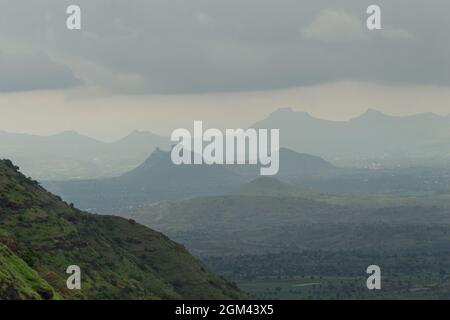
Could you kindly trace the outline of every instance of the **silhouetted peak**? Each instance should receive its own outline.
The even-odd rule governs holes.
[[[283,119],[302,118],[312,118],[310,114],[308,112],[300,111],[295,111],[290,107],[284,107],[286,108],[281,108],[275,111],[270,114],[269,118],[279,118]]]
[[[72,130],[67,130],[69,131],[65,131],[49,136],[48,138],[56,140],[69,141],[80,141],[82,140],[87,141],[98,142],[98,140],[89,137]]]
[[[380,111],[375,109],[369,108],[360,116],[372,117],[376,116],[377,117],[382,116],[386,116],[385,114]]]
[[[70,136],[72,137],[77,136],[82,136],[79,133],[73,130],[66,130],[68,131],[64,131],[54,135],[55,136],[67,136],[65,137]]]
[[[158,147],[155,148],[155,149],[150,155],[148,159],[149,160],[161,159],[163,157],[167,157],[169,154],[169,152],[165,151]]]
[[[145,131],[134,130],[129,134],[123,138],[118,141],[126,141],[139,139],[143,138],[147,138],[150,134],[151,136],[151,132]]]
[[[295,111],[290,107],[282,107],[284,108],[280,108],[272,112],[271,115],[284,114],[294,113]]]
[[[385,114],[380,111],[375,109],[369,108],[369,109],[360,115],[352,119],[352,121],[371,120],[378,120],[388,118],[391,116]]]

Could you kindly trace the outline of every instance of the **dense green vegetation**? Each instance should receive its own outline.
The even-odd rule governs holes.
[[[300,189],[270,178],[261,178],[244,186],[234,194],[217,197],[205,197],[178,202],[154,204],[134,211],[129,215],[138,221],[162,231],[187,246],[189,250],[203,259],[211,269],[238,283],[245,290],[259,298],[318,299],[415,298],[450,298],[450,198],[448,194],[435,194],[427,196],[366,195],[354,196],[324,194],[308,189]],[[365,287],[366,268],[374,263],[382,268],[383,288],[380,292],[371,292]]]
[[[358,299],[387,299],[391,300],[406,299],[449,299],[450,282],[448,278],[444,279],[438,275],[428,275],[422,278],[418,275],[403,275],[389,276],[384,276],[382,290],[371,291],[367,289],[365,276],[351,277],[346,276],[342,277],[311,276],[309,277],[294,277],[286,279],[271,278],[252,280],[241,280],[237,282],[240,288],[248,292],[257,299],[289,299],[293,300],[302,299],[324,299],[329,300]]]
[[[198,198],[175,203],[163,203],[142,208],[135,211],[129,216],[140,222],[165,233],[177,241],[184,244],[194,253],[201,256],[250,254],[259,253],[272,253],[288,251],[300,251],[312,249],[342,250],[372,248],[379,250],[436,249],[447,247],[450,234],[450,215],[448,209],[435,206],[398,205],[391,207],[379,207],[371,206],[367,203],[365,207],[354,205],[340,205],[332,204],[327,201],[287,196],[264,196],[230,195],[221,197]],[[331,202],[336,202],[336,198],[330,198]]]
[[[376,252],[369,250],[347,251],[325,251],[319,250],[273,254],[218,257],[211,257],[204,260],[214,270],[236,280],[242,289],[261,299],[405,299],[425,298],[442,299],[450,299],[450,249],[437,253],[426,251],[416,250],[408,252]],[[382,291],[371,291],[366,288],[366,267],[376,262],[382,268]]]
[[[3,245],[0,245],[0,297],[3,299],[39,299],[59,298],[59,296],[43,278],[34,270],[29,267],[23,260],[18,257]]]
[[[138,224],[132,220],[108,216],[99,216],[82,212],[67,204],[57,197],[47,192],[35,182],[23,176],[11,162],[5,160],[0,162],[0,263],[2,267],[0,274],[0,299],[64,298],[77,299],[177,299],[182,298],[199,299],[240,298],[245,297],[236,287],[206,270],[205,266],[194,258],[181,246],[171,241],[163,235]],[[70,265],[79,265],[82,271],[82,291],[71,291],[66,288],[66,268]]]

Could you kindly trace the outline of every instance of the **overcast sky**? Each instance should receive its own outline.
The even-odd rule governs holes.
[[[391,0],[387,1],[343,0],[175,0],[80,0],[76,1],[50,0],[0,0],[0,130],[48,134],[64,130],[74,130],[103,139],[114,139],[135,129],[166,133],[178,126],[188,126],[193,119],[205,120],[207,126],[249,126],[277,108],[289,106],[327,119],[348,119],[370,107],[392,114],[407,114],[430,111],[440,114],[450,114],[450,0]],[[82,10],[82,31],[70,31],[65,28],[66,8],[70,4],[79,4]],[[382,9],[382,30],[370,31],[365,27],[366,9],[369,4],[378,4]]]

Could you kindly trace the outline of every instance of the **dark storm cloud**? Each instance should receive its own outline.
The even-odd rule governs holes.
[[[10,40],[5,43],[23,42],[58,55],[86,82],[115,91],[151,93],[189,93],[225,91],[265,90],[295,86],[303,86],[341,80],[356,80],[395,84],[450,85],[450,1],[428,0],[426,6],[419,0],[372,1],[358,0],[319,0],[315,1],[297,0],[141,0],[128,1],[108,0],[81,0],[77,2],[82,8],[82,32],[70,32],[65,29],[65,7],[72,2],[58,0],[42,0],[40,5],[29,6],[30,1],[19,0],[9,3],[0,13],[0,35]],[[374,2],[382,7],[383,31],[368,31],[365,27],[366,7]]]

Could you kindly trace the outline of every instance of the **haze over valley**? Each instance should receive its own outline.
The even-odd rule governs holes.
[[[171,300],[314,299],[450,299],[450,1],[390,0],[314,0],[236,0],[144,1],[78,0],[76,4],[58,0],[0,0],[0,299]],[[146,310],[155,317],[152,305]]]

